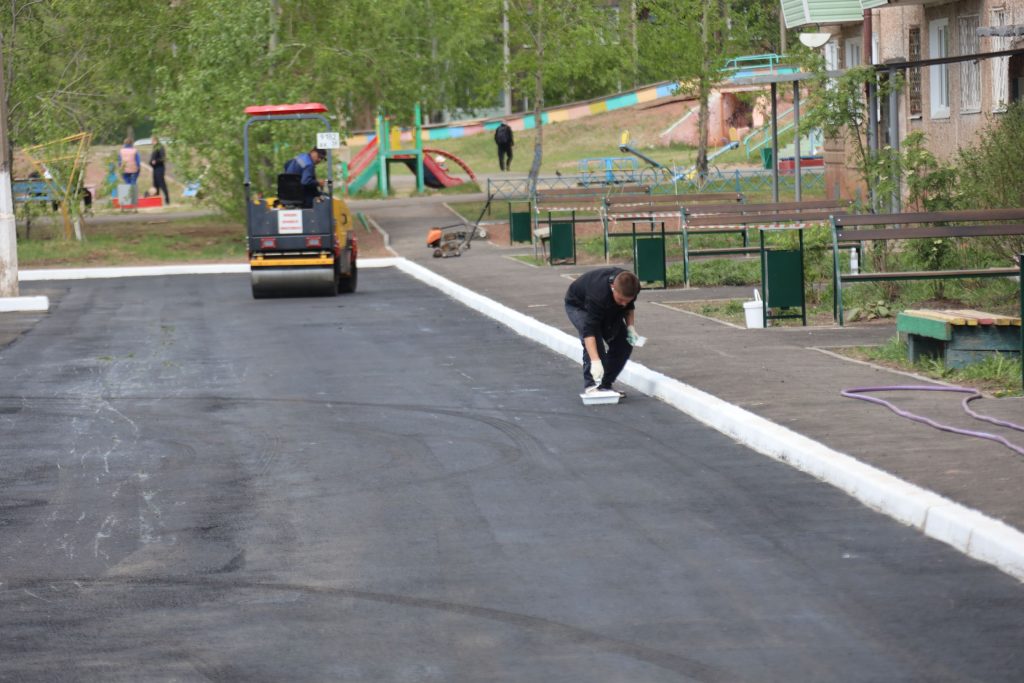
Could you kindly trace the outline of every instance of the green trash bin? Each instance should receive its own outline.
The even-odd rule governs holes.
[[[661,288],[667,288],[666,259],[665,237],[659,236],[636,236],[634,243],[634,268],[637,276],[641,282],[661,282]]]
[[[574,222],[553,222],[551,225],[549,245],[549,261],[552,264],[558,263],[576,264]]]
[[[773,148],[763,148],[760,150],[762,163],[764,169],[771,169],[773,165]]]
[[[532,242],[532,219],[531,212],[512,212],[510,215],[510,243],[523,242]]]

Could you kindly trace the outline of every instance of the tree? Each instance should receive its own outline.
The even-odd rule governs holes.
[[[702,178],[707,175],[708,129],[710,116],[709,103],[711,93],[722,79],[722,69],[727,59],[756,52],[775,52],[777,44],[777,3],[766,0],[643,0],[639,10],[644,21],[640,24],[639,36],[641,60],[646,65],[642,73],[645,80],[676,80],[679,84],[679,93],[697,97],[699,141],[696,168]]]
[[[510,69],[513,85],[522,92],[533,92],[533,122],[535,126],[534,151],[530,172],[531,191],[535,190],[543,155],[543,109],[552,92],[557,93],[555,102],[567,97],[575,99],[609,91],[612,83],[620,83],[623,74],[628,74],[629,48],[621,39],[623,31],[617,16],[604,5],[573,0],[510,0],[509,20],[513,44],[519,47],[513,52]]]
[[[889,195],[896,191],[896,181],[899,176],[900,161],[890,147],[872,151],[867,145],[869,114],[865,90],[869,86],[875,89],[880,100],[885,101],[891,92],[902,90],[902,79],[897,76],[891,78],[867,64],[849,69],[837,79],[829,79],[823,69],[811,85],[808,106],[800,124],[808,129],[819,128],[827,138],[846,139],[852,148],[854,164],[871,200]]]

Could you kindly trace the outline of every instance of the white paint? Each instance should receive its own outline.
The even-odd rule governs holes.
[[[0,170],[0,297],[15,297],[19,295],[17,274],[18,270],[16,224],[14,210],[10,171],[5,167]]]
[[[174,265],[104,268],[45,269],[39,270],[20,270],[19,275],[20,282],[37,281],[95,279],[104,279],[128,277],[150,277],[176,275],[207,274],[247,274],[251,271],[248,263],[230,263],[228,264],[180,264]],[[378,259],[358,259],[358,268],[374,268],[391,267],[397,265],[397,258],[380,258]]]
[[[49,301],[47,296],[15,296],[13,297],[4,297],[0,298],[0,312],[44,312],[49,310]]]

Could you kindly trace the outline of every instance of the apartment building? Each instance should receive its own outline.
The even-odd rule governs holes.
[[[925,133],[927,147],[942,160],[952,157],[960,148],[971,146],[979,133],[1012,102],[1024,98],[1024,51],[1008,56],[985,58],[984,54],[1024,48],[1024,0],[960,0],[953,2],[938,0],[781,0],[787,27],[830,34],[822,49],[829,69],[845,69],[868,61],[875,64],[901,64],[979,54],[979,59],[901,68],[905,82],[896,110],[900,140],[914,130]],[[838,191],[844,196],[854,196],[860,183],[851,171],[846,146],[843,140],[830,140],[825,145],[826,181],[830,192]],[[880,143],[888,143],[889,102],[879,102]]]

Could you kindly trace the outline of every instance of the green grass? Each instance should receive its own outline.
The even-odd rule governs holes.
[[[64,240],[61,231],[52,226],[34,226],[30,239],[19,238],[18,243],[18,259],[20,267],[110,266],[194,262],[240,262],[246,259],[245,227],[217,217],[202,217],[144,223],[145,217],[138,222],[90,226],[86,223],[84,241]]]
[[[855,347],[838,350],[842,354],[917,373],[932,378],[955,384],[983,390],[998,396],[1022,396],[1021,361],[1000,354],[994,354],[984,360],[961,369],[946,368],[940,359],[926,358],[912,364],[908,359],[906,342],[894,337],[884,345],[867,347]]]

